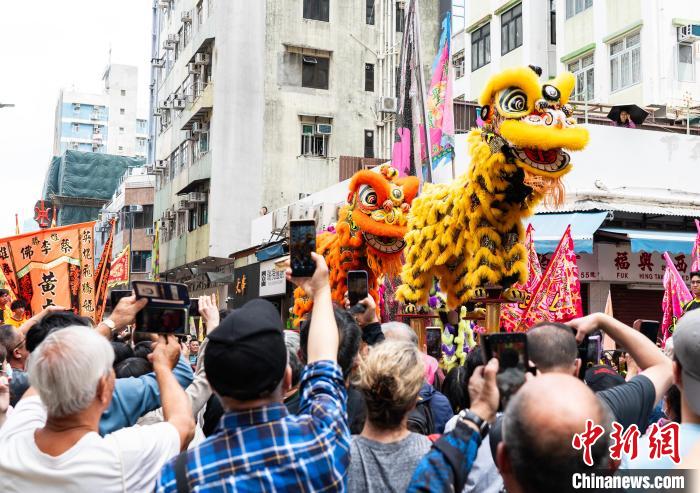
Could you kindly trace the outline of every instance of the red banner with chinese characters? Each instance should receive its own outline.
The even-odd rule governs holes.
[[[17,298],[26,301],[32,314],[38,313],[47,306],[63,306],[73,310],[80,315],[97,319],[96,304],[94,244],[94,221],[64,227],[41,230],[12,237],[0,239],[0,265],[8,286]]]
[[[525,331],[540,321],[548,321],[565,322],[582,315],[582,305],[579,275],[574,245],[569,226],[565,232],[530,299],[529,303],[523,313],[518,330]]]
[[[513,287],[526,291],[530,295],[535,291],[536,287],[539,283],[542,275],[540,263],[534,245],[534,229],[530,223],[526,232],[525,245],[528,252],[528,281],[523,285],[517,284]],[[510,332],[517,330],[520,320],[529,300],[529,295],[528,299],[521,303],[503,304],[501,308],[500,321],[500,327],[504,330]]]
[[[675,327],[676,322],[683,314],[682,306],[693,298],[685,283],[679,273],[669,254],[666,251],[663,256],[666,263],[666,267],[663,280],[664,288],[664,294],[662,302],[663,316],[661,324],[661,328],[664,342],[672,333]]]
[[[129,272],[130,248],[127,244],[126,248],[115,257],[111,264],[111,268],[109,274],[108,287],[114,287],[118,285],[129,283]]]
[[[695,223],[697,231],[696,239],[693,247],[692,254],[692,258],[691,271],[695,272],[700,271],[700,221],[697,219],[695,219]]]

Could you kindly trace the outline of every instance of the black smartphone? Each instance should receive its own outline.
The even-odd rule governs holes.
[[[641,320],[639,327],[639,331],[647,337],[652,343],[657,344],[659,330],[660,326],[660,322],[651,320]]]
[[[440,361],[442,354],[441,346],[441,342],[442,328],[435,326],[426,327],[426,351],[428,355]]]
[[[114,309],[122,298],[127,297],[132,295],[132,290],[112,290],[110,293],[110,301],[111,309],[114,310]]]
[[[194,317],[198,317],[200,316],[199,307],[199,300],[198,298],[194,298],[190,300],[189,312],[189,316]]]
[[[311,277],[315,271],[316,265],[310,254],[316,250],[316,230],[315,221],[311,220],[290,221],[290,260],[293,277]]]
[[[484,363],[486,364],[490,359],[495,358],[499,360],[499,374],[510,368],[515,368],[525,372],[529,370],[528,354],[527,349],[527,335],[524,333],[509,333],[503,332],[483,336],[484,346]]]
[[[579,372],[579,378],[583,380],[584,379],[586,370],[591,367],[599,364],[602,357],[602,336],[598,333],[587,335],[578,347],[578,356],[581,361],[581,366]]]
[[[350,270],[347,275],[348,296],[351,307],[356,305],[368,296],[368,273],[363,270]]]
[[[187,286],[179,283],[146,281],[134,281],[132,285],[137,298],[148,298],[148,305],[136,314],[136,331],[184,336],[188,333],[188,327],[190,301]]]

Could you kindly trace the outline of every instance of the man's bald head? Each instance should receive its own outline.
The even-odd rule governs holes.
[[[545,322],[534,326],[527,334],[528,357],[542,373],[555,372],[573,374],[576,368],[576,360],[578,356],[578,351],[575,337],[571,328],[560,323]]]
[[[612,427],[608,411],[589,388],[578,379],[564,374],[553,373],[540,376],[527,382],[512,399],[507,408],[503,422],[503,443],[498,455],[498,462],[508,491],[522,491],[526,493],[538,493],[546,491],[570,491],[572,474],[589,469],[582,461],[582,451],[572,448],[573,436],[584,431],[587,418],[602,426],[606,430],[593,447],[592,454],[595,466],[607,466],[608,448],[607,438]]]
[[[419,341],[416,332],[411,327],[404,323],[398,322],[388,322],[381,325],[382,331],[386,339],[409,342],[417,346]]]

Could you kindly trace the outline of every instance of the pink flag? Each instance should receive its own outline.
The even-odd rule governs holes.
[[[527,306],[523,312],[518,330],[525,331],[540,321],[548,321],[565,322],[582,315],[582,306],[579,274],[573,240],[571,236],[571,227],[569,226],[560,241]]]
[[[683,313],[682,308],[683,304],[691,300],[692,296],[685,283],[676,268],[667,251],[663,256],[666,263],[666,267],[663,280],[664,290],[664,294],[662,303],[663,315],[661,326],[664,342],[671,334],[677,320]]]
[[[534,244],[534,229],[530,223],[526,232],[525,245],[528,252],[528,279],[524,285],[517,284],[513,287],[526,291],[529,295],[533,293],[541,278],[541,266],[538,259]],[[500,321],[500,325],[503,330],[510,332],[515,331],[518,326],[523,312],[527,305],[527,300],[522,303],[503,304],[501,308]]]
[[[697,230],[697,234],[694,246],[692,252],[692,261],[691,272],[695,272],[700,271],[700,220],[695,219],[696,228]]]
[[[411,131],[407,128],[398,128],[396,132],[399,140],[394,143],[392,151],[392,165],[398,170],[401,177],[408,176],[410,172]]]

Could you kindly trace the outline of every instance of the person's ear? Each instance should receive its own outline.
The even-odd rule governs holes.
[[[285,369],[285,371],[283,379],[283,394],[286,394],[292,387],[292,372],[291,368],[288,364]]]
[[[496,464],[498,469],[502,476],[510,475],[512,471],[512,467],[509,459],[508,454],[505,443],[501,441],[497,446],[496,455]]]
[[[104,376],[99,379],[98,384],[96,395],[97,398],[103,405],[108,406],[111,401],[112,396],[114,387],[114,374],[112,369],[109,375]]]
[[[574,372],[573,376],[577,378],[579,376],[582,363],[582,361],[580,358],[576,358],[574,368]]]
[[[682,380],[682,370],[677,361],[673,361],[672,365],[673,371],[673,381],[676,386],[680,389],[682,390],[683,385]]]

